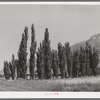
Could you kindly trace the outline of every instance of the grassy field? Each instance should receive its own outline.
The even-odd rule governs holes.
[[[0,91],[67,91],[65,92],[70,91],[100,91],[100,76],[96,76],[98,77],[88,77],[74,78],[58,79],[42,80],[26,80],[22,79],[14,80],[15,81],[10,80],[0,79]]]
[[[67,92],[65,91],[74,92],[76,91],[77,93],[78,91],[83,92],[99,92],[100,90],[100,83],[92,83],[88,82],[90,83],[85,82],[85,83],[71,84],[65,84],[67,83],[63,84],[57,84],[57,86],[52,90],[55,91],[64,91]]]

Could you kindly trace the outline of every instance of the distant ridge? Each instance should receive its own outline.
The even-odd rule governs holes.
[[[0,75],[4,75],[4,73],[2,69],[0,72]]]
[[[71,49],[75,51],[75,50],[79,50],[80,49],[80,45],[81,46],[84,48],[86,44],[87,41],[92,47],[95,47],[100,53],[100,33],[98,34],[93,35],[90,39],[89,39],[85,41],[83,41],[79,43],[77,43],[71,46]]]

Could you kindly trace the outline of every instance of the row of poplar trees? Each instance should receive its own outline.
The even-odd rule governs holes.
[[[17,78],[22,78],[26,79],[27,77],[27,68],[29,65],[30,79],[34,79],[35,77],[35,70],[37,70],[37,74],[39,79],[49,79],[53,77],[51,76],[58,78],[58,76],[61,76],[61,78],[75,77],[84,76],[92,76],[92,75],[96,76],[98,72],[97,68],[99,61],[99,54],[97,50],[86,42],[86,46],[83,48],[81,45],[80,50],[72,51],[70,46],[69,42],[66,42],[63,46],[59,41],[58,45],[58,49],[56,50],[51,50],[49,36],[48,28],[45,29],[44,38],[37,49],[36,50],[37,44],[37,43],[35,39],[35,31],[34,26],[32,23],[31,30],[31,38],[30,55],[29,64],[27,64],[27,54],[28,56],[27,50],[28,32],[28,27],[25,27],[24,32],[22,35],[22,39],[20,43],[18,54],[18,60],[15,59],[14,55],[12,55],[12,61],[8,62],[9,61],[4,61],[4,74],[6,79],[10,79],[10,77],[14,80],[16,75],[14,74],[17,73]]]

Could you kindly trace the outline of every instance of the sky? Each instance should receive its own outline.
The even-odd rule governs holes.
[[[29,52],[31,33],[30,28],[31,30],[31,24],[33,23],[35,28],[36,40],[39,47],[39,43],[44,39],[44,36],[45,28],[48,28],[50,36],[51,44],[52,49],[57,49],[57,45],[59,41],[60,42],[63,44],[68,41],[70,42],[70,45],[89,39],[92,35],[100,33],[100,6],[94,5],[34,5],[30,4],[26,5],[21,4],[23,5],[0,5],[0,71],[3,67],[3,61],[8,60],[6,61],[10,61],[12,58],[12,54],[14,54],[16,59],[18,58],[17,55],[22,34],[26,25],[28,28],[29,39],[28,40],[28,58],[30,52]]]

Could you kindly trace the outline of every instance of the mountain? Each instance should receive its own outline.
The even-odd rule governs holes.
[[[0,72],[0,75],[4,75],[4,73],[2,69]]]
[[[90,39],[89,39],[85,41],[83,41],[79,43],[77,43],[71,46],[71,49],[74,50],[79,50],[80,48],[80,46],[85,47],[87,41],[92,47],[95,47],[100,53],[100,33],[98,34],[93,35]]]

